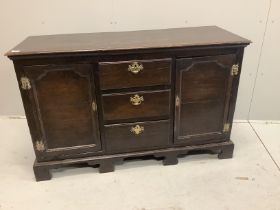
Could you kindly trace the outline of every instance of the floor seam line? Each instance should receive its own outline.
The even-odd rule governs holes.
[[[268,120],[262,120],[258,122],[257,122],[253,120],[247,120],[251,123],[258,124],[267,124],[265,125],[270,124],[268,125],[272,124],[272,125],[276,124],[280,124],[280,122],[272,122]]]
[[[269,155],[271,159],[274,163],[280,172],[280,167],[275,160],[272,155],[267,148],[263,142],[261,138],[258,134],[257,132],[251,123],[248,121],[249,124],[252,129],[263,146]]]

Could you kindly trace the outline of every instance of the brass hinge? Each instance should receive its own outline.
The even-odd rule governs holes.
[[[231,75],[234,76],[238,75],[239,71],[239,64],[234,64],[231,69]]]
[[[30,80],[26,77],[21,77],[20,81],[21,83],[21,87],[23,90],[27,90],[31,89],[31,85]]]
[[[229,132],[231,124],[229,123],[225,123],[224,125],[223,132]]]
[[[35,146],[36,150],[41,152],[45,150],[45,146],[42,140],[40,141],[36,141]]]
[[[180,105],[180,100],[179,96],[176,96],[175,103],[176,107],[179,107]]]
[[[94,112],[97,111],[97,106],[94,100],[92,103],[92,109]]]

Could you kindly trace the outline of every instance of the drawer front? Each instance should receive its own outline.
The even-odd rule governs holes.
[[[169,85],[171,80],[171,59],[146,60],[120,61],[122,62],[103,62],[99,63],[100,79],[100,85],[102,90],[117,89],[134,87],[138,87],[160,85]]]
[[[169,118],[170,110],[170,94],[171,94],[170,90],[163,90],[159,91],[151,91],[133,92],[121,94],[107,94],[103,95],[103,101],[104,117],[105,123],[124,122],[134,121],[139,119],[143,120],[156,119],[165,119]]]
[[[162,121],[130,123],[114,125],[109,125],[105,126],[105,138],[106,150],[111,153],[114,152],[129,152],[146,149],[158,148],[168,146],[170,139],[170,124],[169,120],[162,120]]]

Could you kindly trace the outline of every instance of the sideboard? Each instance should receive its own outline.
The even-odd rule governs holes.
[[[35,36],[29,37],[5,54],[13,61],[36,157],[34,165],[34,172],[37,181],[52,179],[50,169],[72,164],[86,163],[91,166],[98,166],[100,172],[109,172],[114,170],[115,163],[133,157],[151,156],[163,161],[164,165],[178,164],[177,156],[207,151],[218,154],[219,159],[232,158],[234,145],[230,137],[244,50],[250,41],[220,28],[215,26],[200,27],[137,31]]]

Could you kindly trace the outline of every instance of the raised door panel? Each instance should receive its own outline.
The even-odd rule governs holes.
[[[226,140],[228,130],[224,130],[225,123],[227,123],[229,103],[233,78],[231,74],[231,68],[236,59],[236,54],[230,54],[228,55],[212,56],[206,57],[188,58],[178,59],[176,63],[176,100],[175,123],[175,143],[180,143],[192,145],[206,143],[216,142]]]
[[[95,108],[92,104],[95,100],[93,80],[93,75],[91,69],[91,65],[83,64],[73,64],[71,65],[55,65],[33,66],[24,66],[24,75],[30,80],[31,88],[28,92],[28,96],[33,108],[33,120],[36,127],[36,139],[33,139],[37,158],[45,159],[52,159],[56,157],[69,157],[74,154],[94,152],[101,149],[97,115]]]

